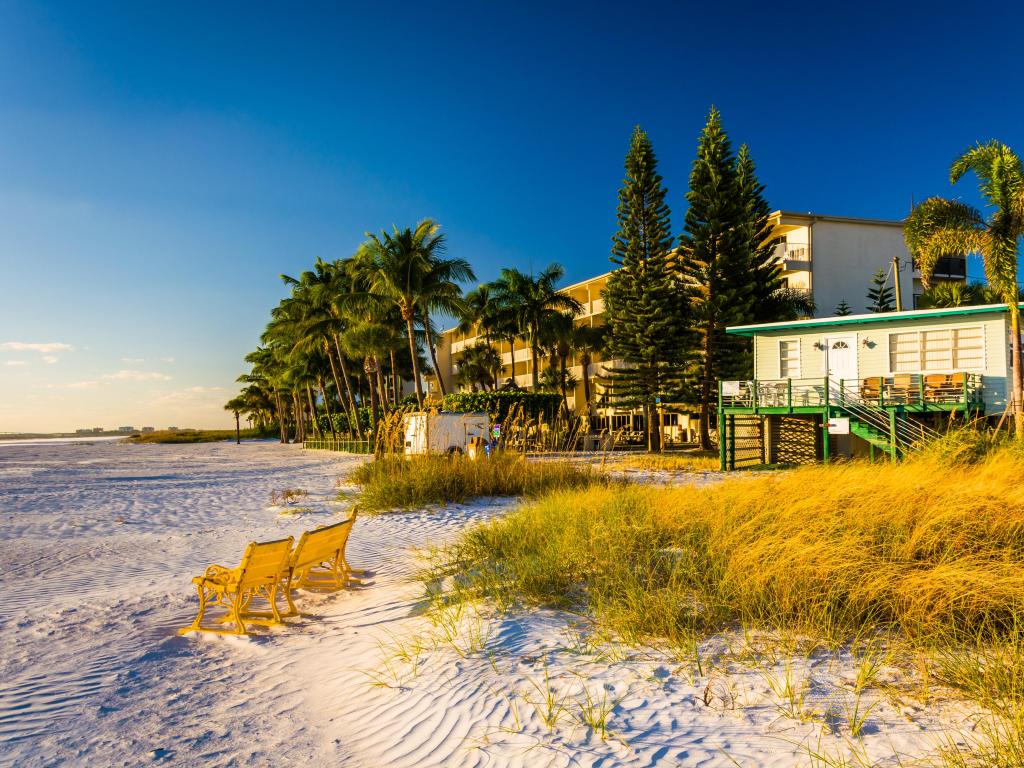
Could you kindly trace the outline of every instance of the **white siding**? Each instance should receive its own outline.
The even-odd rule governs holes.
[[[802,330],[786,329],[759,334],[754,338],[755,356],[755,377],[759,379],[780,379],[779,340],[799,339],[800,345],[802,379],[825,378],[825,352],[823,348],[825,337],[845,334],[855,335],[857,339],[858,378],[891,375],[889,355],[888,336],[893,332],[979,326],[983,328],[985,343],[985,360],[983,370],[979,371],[983,376],[983,395],[988,413],[997,412],[1006,407],[1006,385],[1009,369],[1008,330],[1004,313],[991,312],[954,317],[906,319],[866,324],[823,326]]]

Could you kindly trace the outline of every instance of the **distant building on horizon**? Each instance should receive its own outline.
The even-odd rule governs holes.
[[[141,427],[141,432],[144,433],[150,433],[155,432],[155,428],[151,426]]]
[[[130,426],[121,426],[116,430],[120,433],[131,433],[136,431],[134,427]]]

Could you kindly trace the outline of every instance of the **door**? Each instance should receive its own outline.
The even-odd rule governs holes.
[[[826,339],[826,369],[829,377],[830,389],[835,393],[839,393],[841,379],[846,391],[858,392],[858,381],[856,336],[847,335],[845,336],[831,336]]]

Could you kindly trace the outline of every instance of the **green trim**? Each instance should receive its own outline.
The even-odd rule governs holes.
[[[754,337],[755,335],[777,331],[797,331],[811,328],[880,323],[884,322],[895,323],[904,321],[990,313],[1004,313],[1007,305],[997,304],[944,309],[931,309],[846,316],[740,326],[726,327],[726,334]],[[1018,306],[1024,308],[1024,303]]]

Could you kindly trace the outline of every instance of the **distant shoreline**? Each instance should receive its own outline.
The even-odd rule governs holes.
[[[0,433],[0,441],[17,440],[17,441],[26,440],[65,439],[71,438],[80,439],[89,439],[119,437],[126,438],[138,432],[127,433],[112,430],[87,434],[71,433]]]

